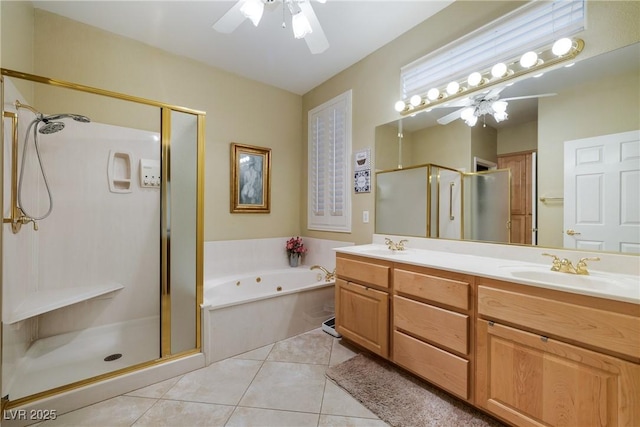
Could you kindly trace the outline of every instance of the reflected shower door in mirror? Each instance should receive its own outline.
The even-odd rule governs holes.
[[[408,235],[412,236],[455,239],[470,239],[497,242],[509,242],[509,171],[499,170],[468,174],[449,168],[436,165],[426,164],[403,169],[397,169],[378,172],[376,176],[376,232],[380,234]]]
[[[504,88],[499,97],[508,98],[538,94],[555,94],[549,96],[508,101],[508,119],[497,123],[491,115],[481,116],[475,126],[468,126],[461,118],[441,126],[436,120],[454,111],[453,107],[443,106],[402,119],[403,132],[402,159],[405,168],[429,163],[442,164],[458,170],[474,171],[474,156],[498,164],[498,157],[515,153],[537,152],[537,175],[532,183],[533,212],[537,217],[537,222],[514,224],[532,229],[522,233],[526,237],[537,229],[537,244],[548,248],[563,248],[567,233],[572,233],[569,247],[577,248],[574,241],[583,231],[577,223],[574,228],[564,224],[566,209],[580,209],[588,205],[593,212],[604,211],[604,200],[590,203],[596,192],[584,191],[579,194],[581,199],[569,206],[566,202],[564,144],[569,141],[640,130],[640,100],[637,95],[640,91],[640,43],[578,61],[573,67],[553,70],[538,78],[529,78]],[[398,163],[398,125],[396,121],[376,127],[375,154],[377,171],[394,169]],[[634,253],[639,251],[640,226],[632,227],[632,223],[640,224],[640,218],[633,219],[627,214],[626,225],[618,224],[616,229],[631,239],[616,246],[599,249],[598,245],[585,242],[581,243],[579,249]],[[640,174],[625,174],[627,190],[638,183],[631,178]],[[627,153],[639,149],[638,143],[629,141],[624,148]],[[385,231],[376,229],[376,233],[392,233],[388,226]],[[385,219],[376,219],[376,223],[386,223]]]

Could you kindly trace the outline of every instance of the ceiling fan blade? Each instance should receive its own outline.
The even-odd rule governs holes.
[[[462,108],[446,115],[438,119],[437,118],[437,123],[442,124],[440,125],[445,125],[461,117],[460,115],[463,109],[465,108]]]
[[[212,27],[217,31],[223,33],[230,33],[234,31],[246,18],[240,10],[244,0],[238,0],[236,4],[230,9],[217,21],[216,21]]]
[[[517,100],[522,99],[537,98],[553,96],[558,95],[555,93],[548,93],[546,94],[542,94],[525,96],[513,97],[506,98],[500,99],[503,101]]]
[[[312,54],[318,54],[324,52],[329,47],[329,43],[313,9],[311,5],[308,1],[304,1],[297,4],[308,20],[312,29],[311,33],[306,35],[304,39],[308,46]]]

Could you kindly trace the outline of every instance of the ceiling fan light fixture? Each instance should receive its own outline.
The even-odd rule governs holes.
[[[475,109],[474,107],[469,107],[464,109],[460,112],[461,119],[467,121],[473,117],[474,117]]]
[[[505,101],[494,101],[492,105],[492,109],[493,109],[495,113],[505,113],[508,105],[509,104]]]
[[[264,3],[260,0],[246,0],[241,7],[240,10],[245,17],[250,19],[254,26],[258,26],[263,14],[264,10]]]
[[[465,120],[465,122],[468,126],[473,127],[477,123],[478,117],[474,115]]]
[[[505,112],[497,112],[493,114],[494,118],[498,123],[507,119],[508,118],[508,114]]]
[[[301,12],[292,15],[292,26],[295,39],[302,39],[307,35],[313,32],[310,24],[306,16]]]

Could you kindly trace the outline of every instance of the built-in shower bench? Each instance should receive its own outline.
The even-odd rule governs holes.
[[[124,286],[119,283],[111,282],[106,284],[90,286],[64,288],[32,292],[28,293],[20,304],[9,314],[8,319],[5,323],[11,324],[61,308],[97,297],[122,289]]]

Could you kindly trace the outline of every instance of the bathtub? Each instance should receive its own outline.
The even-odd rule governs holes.
[[[334,315],[334,281],[324,281],[324,274],[318,270],[310,270],[308,265],[295,268],[264,270],[249,274],[222,277],[205,281],[202,311],[203,331],[203,349],[207,364],[240,354],[299,334],[320,327],[323,322]]]

